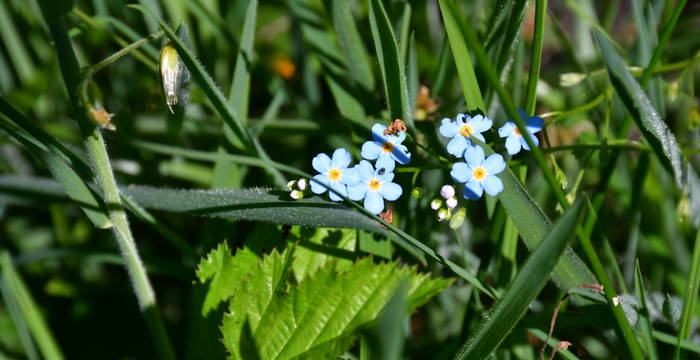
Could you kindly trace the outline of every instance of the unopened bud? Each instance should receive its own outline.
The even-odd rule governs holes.
[[[299,200],[303,198],[304,197],[304,193],[302,191],[296,190],[294,190],[290,192],[290,197],[295,200]]]
[[[412,190],[411,195],[412,197],[417,198],[417,199],[422,198],[424,191],[422,188],[418,187],[414,187]]]
[[[464,222],[466,215],[466,208],[463,207],[457,211],[451,219],[449,225],[452,229],[456,229],[460,227]]]
[[[297,188],[302,191],[306,190],[307,186],[307,180],[302,178],[297,181]]]
[[[449,185],[446,185],[442,186],[440,193],[443,198],[448,199],[449,199],[455,196],[455,191],[454,187],[448,184]]]
[[[572,87],[577,85],[587,77],[587,75],[586,74],[578,73],[565,73],[560,75],[560,86],[565,87]]]
[[[450,209],[454,209],[458,204],[457,198],[456,197],[452,197],[446,200],[446,206]]]
[[[436,210],[436,211],[441,208],[443,201],[439,199],[435,199],[431,202],[430,206],[432,210]]]
[[[444,208],[442,208],[438,211],[437,216],[439,221],[446,221],[450,219],[451,217],[451,213],[450,209]]]
[[[297,181],[296,180],[292,180],[288,182],[286,186],[287,186],[287,187],[290,191],[295,189],[294,188],[295,186]]]

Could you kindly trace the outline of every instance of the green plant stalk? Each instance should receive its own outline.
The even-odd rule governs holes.
[[[613,305],[616,297],[617,299],[617,293],[605,270],[603,265],[594,248],[589,237],[590,232],[578,227],[577,230],[578,239],[581,245],[596,277],[600,282],[604,289],[604,294],[608,302],[609,307],[617,323],[619,331],[627,345],[627,349],[632,359],[639,360],[645,360],[640,346],[623,310],[621,305]],[[588,199],[589,212],[593,213],[586,218],[587,223],[591,219],[595,220],[595,209]]]
[[[524,122],[517,110],[513,100],[501,83],[499,78],[488,57],[484,52],[474,31],[469,27],[464,27],[464,33],[468,44],[474,53],[478,64],[484,72],[492,87],[494,87],[509,118],[514,121],[521,133],[525,134],[527,133]],[[531,153],[542,172],[548,185],[563,208],[566,209],[570,206],[563,191],[559,185],[552,171],[547,164],[541,149],[535,145],[530,136],[524,136],[525,139],[531,149]]]
[[[536,98],[537,86],[539,81],[542,58],[542,53],[544,34],[545,13],[547,8],[547,0],[536,0],[533,44],[532,46],[530,63],[528,80],[526,90],[526,97],[524,107],[525,113],[529,116],[533,116],[536,108]]]
[[[690,272],[684,300],[681,320],[679,328],[678,338],[676,344],[674,352],[674,359],[680,359],[680,349],[681,341],[689,338],[690,334],[690,326],[696,307],[698,295],[698,289],[700,289],[700,230],[698,230],[695,239]]]
[[[85,76],[86,78],[94,74],[105,67],[110,65],[117,61],[123,57],[130,54],[135,51],[136,51],[142,46],[163,36],[163,30],[151,34],[146,37],[131,43],[99,62],[93,65],[89,66]]]
[[[80,72],[78,63],[67,33],[62,17],[55,14],[47,14],[46,3],[40,2],[56,49],[60,67],[72,107],[82,135],[87,154],[93,168],[95,178],[100,188],[110,220],[113,224],[112,230],[120,250],[140,308],[143,313],[156,346],[162,358],[167,359],[175,359],[174,353],[161,318],[156,307],[155,295],[136,247],[120,197],[100,128],[87,119],[86,110],[81,106],[78,92],[80,77]]]

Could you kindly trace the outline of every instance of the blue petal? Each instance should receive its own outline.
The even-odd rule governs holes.
[[[392,143],[394,143],[396,145],[400,144],[405,140],[406,136],[406,132],[400,131],[402,132],[398,132],[397,135],[392,136],[393,138]]]
[[[523,109],[518,109],[518,113],[519,113],[523,121],[526,121],[528,119],[527,115]]]
[[[473,117],[472,116],[471,124],[472,128],[477,132],[479,133],[484,132],[490,129],[491,128],[493,123],[492,120],[487,117],[481,115],[477,115]]]
[[[316,194],[321,194],[327,191],[327,185],[329,184],[330,180],[327,175],[323,174],[319,174],[315,176],[314,176],[310,182],[312,192]]]
[[[530,136],[533,142],[536,147],[539,146],[539,142],[538,137],[531,133],[530,132]]]
[[[485,138],[481,134],[477,132],[474,132],[470,135],[478,139],[479,141],[484,142],[485,142]]]
[[[373,177],[374,173],[374,169],[370,162],[366,160],[362,160],[359,164],[355,166],[355,170],[357,168],[360,179],[364,181],[367,181]]]
[[[384,131],[388,128],[384,125],[378,123],[374,125],[373,126],[371,130],[372,132],[372,138],[376,141],[382,143],[386,142],[386,136],[384,135]]]
[[[448,138],[451,138],[458,134],[460,129],[460,126],[454,122],[449,118],[445,118],[442,120],[442,124],[439,129],[440,134]]]
[[[395,166],[395,162],[391,155],[386,153],[383,153],[379,158],[375,164],[376,171],[378,171],[383,168],[385,173],[386,172],[391,172],[394,170]]]
[[[367,192],[368,188],[368,186],[366,182],[361,182],[353,186],[349,186],[348,189],[348,197],[354,201],[358,201],[364,198]]]
[[[512,122],[508,122],[498,130],[499,135],[501,138],[511,136],[509,135],[513,134],[514,130],[516,127],[514,123]]]
[[[521,143],[520,139],[521,137],[514,134],[511,134],[511,135],[507,137],[505,144],[508,154],[513,155],[518,153],[521,149]]]
[[[473,179],[465,184],[464,191],[464,198],[474,200],[481,198],[483,191],[482,183],[474,179]]]
[[[397,200],[402,194],[402,188],[398,184],[391,182],[386,182],[381,185],[380,190],[381,195],[386,199],[390,201]]]
[[[392,172],[384,172],[384,174],[380,175],[378,174],[374,177],[378,180],[383,183],[384,182],[391,182],[394,178],[394,173]]]
[[[530,148],[524,136],[519,136],[519,141],[523,149],[528,150],[529,152]]]
[[[447,148],[448,153],[458,158],[463,156],[464,152],[468,145],[466,138],[460,135],[457,135],[448,143]]]
[[[394,149],[391,153],[391,155],[394,159],[395,160],[404,165],[409,163],[410,161],[411,155],[406,146],[399,144],[395,145]]]
[[[347,168],[350,163],[352,159],[350,152],[343,148],[339,148],[334,151],[332,158],[331,167],[338,169],[342,169]]]
[[[481,167],[485,157],[483,149],[479,146],[471,146],[466,149],[464,154],[464,158],[471,167]]]
[[[526,130],[531,133],[535,133],[541,130],[543,126],[544,122],[545,121],[541,118],[537,116],[531,116],[526,122]]]
[[[343,196],[347,196],[347,189],[345,184],[344,184],[340,181],[331,181],[330,186],[334,191],[329,191],[329,196],[332,201],[341,201],[344,199],[342,198],[335,193],[337,193]]]
[[[329,171],[331,167],[331,160],[328,155],[324,154],[326,153],[322,153],[315,156],[312,160],[312,165],[315,170],[320,173],[325,173]]]
[[[354,168],[347,168],[342,170],[341,177],[340,181],[341,181],[348,186],[351,186],[356,184],[360,182],[360,179],[358,170]]]
[[[361,152],[361,156],[366,159],[371,160],[375,160],[382,152],[381,143],[374,141],[368,141],[363,144]]]
[[[482,182],[483,188],[488,195],[494,196],[498,195],[503,189],[503,184],[500,178],[494,175],[489,175],[484,178]]]
[[[368,191],[366,195],[364,203],[364,207],[369,211],[374,214],[378,214],[383,211],[384,207],[384,201],[382,195],[377,191]]]
[[[456,122],[459,128],[464,125],[470,122],[471,118],[468,114],[459,113],[456,118]]]
[[[470,167],[466,163],[462,162],[458,162],[453,164],[452,169],[450,173],[454,181],[461,183],[465,183],[471,176],[472,172]]]
[[[485,160],[483,164],[484,168],[488,174],[497,174],[501,172],[505,169],[506,164],[503,158],[500,154],[492,154]]]

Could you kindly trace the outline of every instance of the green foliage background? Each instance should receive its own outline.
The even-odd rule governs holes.
[[[700,283],[700,182],[697,175],[698,106],[696,61],[700,49],[698,5],[681,0],[579,1],[470,1],[290,0],[286,1],[142,0],[132,5],[110,0],[6,0],[0,6],[0,359],[83,358],[275,358],[410,359],[475,358],[533,359],[539,356],[555,309],[560,309],[546,355],[562,340],[573,344],[555,355],[570,359],[700,357],[698,287]],[[357,160],[373,124],[399,118],[407,122],[412,163],[395,171],[404,195],[394,203],[391,225],[349,201],[338,204],[310,194],[300,201],[291,201],[286,181],[310,176],[312,156],[344,146]],[[486,136],[485,152],[506,153],[496,130],[508,120],[522,125],[517,108],[546,119],[538,150],[508,157],[508,169],[499,175],[506,188],[497,198],[460,202],[465,221],[439,222],[429,205],[449,179],[450,157],[437,130],[441,119],[463,112],[487,114],[496,124]],[[191,76],[188,101],[171,114],[163,98],[158,51],[169,41]],[[90,121],[101,108],[112,114],[113,132]],[[310,323],[296,320],[311,311],[346,315],[348,322],[319,315]]]

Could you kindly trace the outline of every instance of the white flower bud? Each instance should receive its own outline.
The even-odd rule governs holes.
[[[440,193],[443,198],[448,199],[449,199],[455,196],[455,191],[454,187],[448,184],[449,185],[446,185],[442,186]]]
[[[296,190],[294,190],[290,192],[290,197],[295,200],[299,200],[303,198],[304,197],[304,193],[302,191]]]
[[[449,209],[445,208],[442,208],[438,211],[437,216],[439,221],[446,221],[450,219],[451,217],[451,212]]]
[[[442,200],[438,199],[434,199],[431,203],[430,205],[431,209],[435,210],[437,211],[442,205]]]
[[[452,197],[446,200],[446,206],[450,209],[454,209],[458,204],[457,199],[456,197]]]
[[[302,178],[297,181],[297,188],[302,191],[306,190],[307,186],[307,180]]]
[[[560,86],[565,87],[572,87],[577,85],[587,77],[587,75],[586,74],[578,73],[565,73],[560,75]]]
[[[297,181],[296,180],[292,180],[288,182],[286,186],[287,186],[287,187],[290,191],[293,190],[294,190],[295,185]]]

